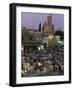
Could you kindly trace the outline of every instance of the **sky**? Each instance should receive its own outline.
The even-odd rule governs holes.
[[[26,28],[37,29],[38,31],[39,24],[40,22],[42,26],[46,21],[47,23],[47,16],[52,15],[52,24],[54,24],[54,29],[56,30],[60,29],[60,30],[64,31],[64,15],[62,14],[55,14],[51,13],[53,14],[45,13],[32,13],[26,12],[22,12],[21,15],[21,26],[25,26]]]

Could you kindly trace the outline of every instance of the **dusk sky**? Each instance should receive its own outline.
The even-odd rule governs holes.
[[[47,22],[47,16],[52,15],[52,24],[54,24],[55,30],[61,29],[60,30],[64,31],[64,15],[62,14],[56,14],[42,13],[34,13],[22,12],[21,15],[21,26],[25,26],[26,28],[37,29],[38,30],[39,23],[41,22],[42,26],[44,22]]]

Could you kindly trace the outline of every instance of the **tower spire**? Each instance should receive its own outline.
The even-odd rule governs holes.
[[[52,15],[51,13],[48,17],[47,15],[47,24],[52,25]]]

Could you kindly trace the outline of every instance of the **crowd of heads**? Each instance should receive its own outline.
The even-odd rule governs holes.
[[[36,75],[33,73],[37,73],[38,71],[38,75],[36,76],[40,75],[41,72],[46,73],[44,72],[48,72],[47,76],[48,74],[49,76],[51,72],[51,75],[55,75],[53,74],[56,73],[56,75],[63,75],[64,73],[64,48],[62,47],[57,47],[53,46],[55,47],[50,47],[42,50],[40,51],[36,49],[31,48],[27,48],[29,49],[23,51],[22,56],[22,76],[29,76],[31,75],[27,75],[30,73]]]

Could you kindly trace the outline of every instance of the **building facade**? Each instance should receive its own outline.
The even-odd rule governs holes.
[[[26,27],[22,27],[22,42],[23,46],[28,46],[28,45],[30,46],[35,45],[33,46],[38,45],[44,44],[43,45],[45,44],[48,48],[49,44],[48,38],[50,34],[54,34],[54,25],[52,23],[52,16],[47,16],[47,22],[44,22],[43,27],[43,29],[39,30],[27,29]]]

